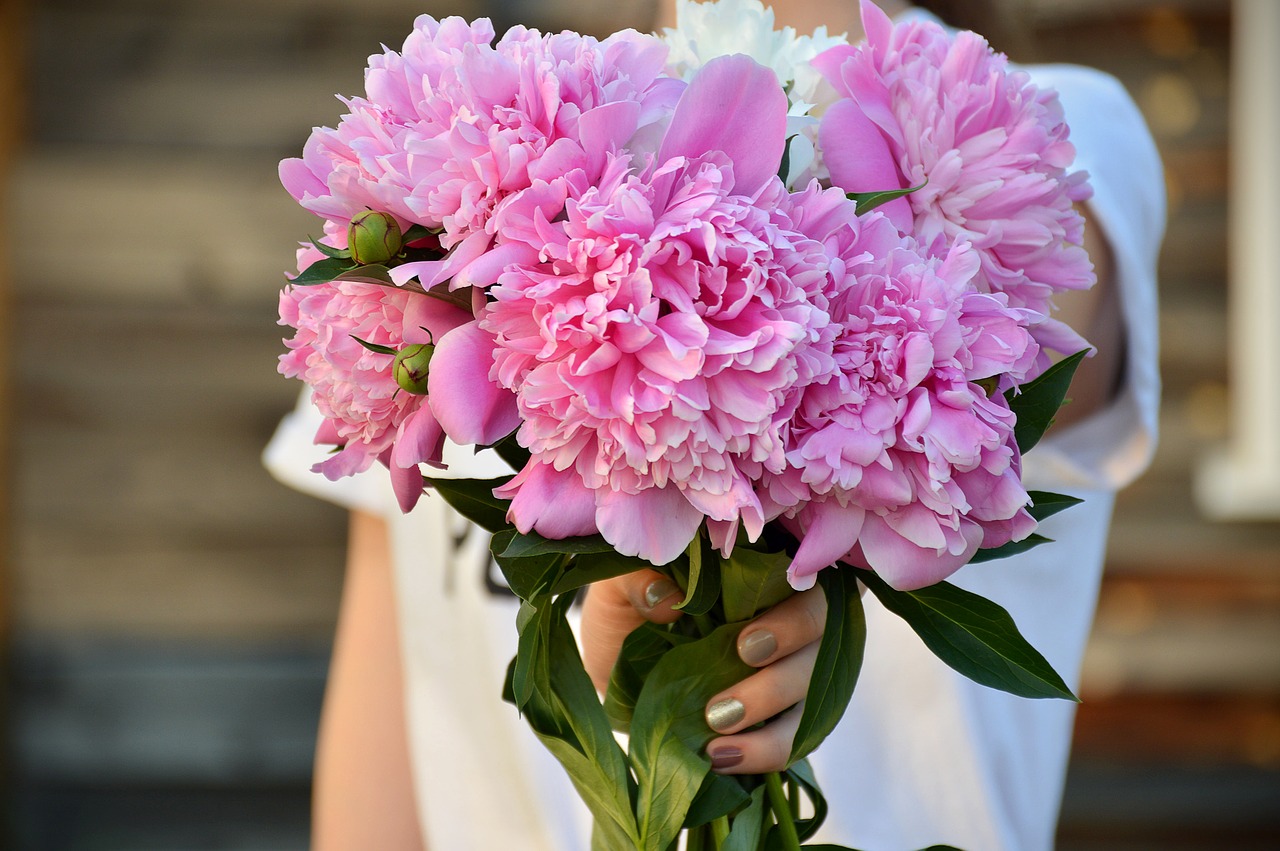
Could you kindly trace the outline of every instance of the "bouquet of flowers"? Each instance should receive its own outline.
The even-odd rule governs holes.
[[[567,770],[596,819],[596,847],[667,850],[685,835],[688,848],[800,848],[827,808],[805,758],[838,722],[856,683],[865,637],[859,582],[909,622],[938,657],[979,682],[1029,697],[1073,697],[1000,607],[942,581],[961,566],[1043,544],[1035,524],[1075,500],[1023,488],[1020,459],[1050,425],[1086,343],[1051,317],[1053,293],[1093,283],[1074,202],[1088,197],[1055,94],[1038,90],[979,37],[920,22],[897,25],[864,2],[865,43],[778,30],[756,0],[683,5],[679,27],[662,38],[625,30],[603,39],[514,28],[497,40],[489,22],[420,17],[401,49],[370,57],[364,96],[349,98],[338,127],[314,130],[301,157],[281,163],[281,181],[297,201],[324,220],[322,237],[305,244],[279,302],[281,322],[295,329],[279,369],[308,383],[326,420],[317,440],[336,449],[316,470],[333,479],[384,463],[404,511],[431,491],[493,534],[492,552],[522,604],[505,693]],[[737,633],[751,617],[817,581],[829,601],[826,628],[787,772],[762,777],[713,774],[703,749],[713,735],[702,715],[707,699],[750,673],[734,652]],[[664,571],[685,591],[677,624],[641,628],[628,639],[602,702],[585,673],[565,613],[579,588],[642,567]],[[513,474],[492,480],[437,479],[445,440],[497,450]]]

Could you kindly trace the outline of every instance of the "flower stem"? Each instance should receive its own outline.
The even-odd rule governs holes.
[[[730,833],[730,824],[728,816],[722,816],[711,822],[711,827],[715,850],[719,851],[727,840]]]
[[[771,772],[765,775],[768,797],[781,834],[783,851],[799,851],[800,847],[799,839],[791,809],[791,805],[787,798],[780,773],[776,772]]]

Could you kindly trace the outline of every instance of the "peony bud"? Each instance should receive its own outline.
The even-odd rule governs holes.
[[[359,265],[381,264],[386,262],[399,254],[403,246],[403,237],[400,229],[394,218],[390,214],[366,210],[352,218],[348,231],[348,244],[352,259]]]
[[[428,368],[435,348],[432,344],[412,344],[398,351],[393,362],[393,372],[396,382],[402,389],[414,394],[423,395],[427,393]]]

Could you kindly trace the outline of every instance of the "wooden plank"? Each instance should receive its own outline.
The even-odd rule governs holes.
[[[22,96],[26,38],[25,0],[0,0],[0,117],[0,189],[7,189],[13,159],[24,133],[24,100]],[[13,310],[11,288],[7,264],[0,263],[0,471],[0,550],[0,646],[9,632],[10,609],[8,583],[9,569],[11,500],[8,475],[13,451],[10,420],[12,384],[10,376],[10,346]],[[5,238],[9,231],[6,205],[2,199],[9,197],[6,191],[0,200],[0,257],[11,256]]]

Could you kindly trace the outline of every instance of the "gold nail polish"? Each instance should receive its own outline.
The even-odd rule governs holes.
[[[745,707],[741,701],[731,697],[719,701],[706,708],[706,720],[710,728],[721,733],[741,722],[745,716]]]

